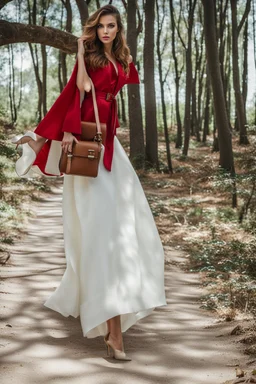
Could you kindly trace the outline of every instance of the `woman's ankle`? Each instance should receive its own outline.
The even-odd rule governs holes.
[[[41,136],[36,134],[37,141],[36,139],[36,141],[40,143],[45,143],[47,139]]]

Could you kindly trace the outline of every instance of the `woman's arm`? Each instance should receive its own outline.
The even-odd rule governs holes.
[[[76,82],[78,89],[79,87],[80,92],[90,92],[91,88],[91,85],[88,74],[85,67],[84,58],[84,46],[82,38],[78,39],[78,52],[77,57],[78,61],[78,65],[77,82]]]

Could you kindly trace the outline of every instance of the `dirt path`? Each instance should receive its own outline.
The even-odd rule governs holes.
[[[1,361],[1,384],[35,384],[64,384],[116,384],[138,384],[162,383],[175,384],[218,384],[234,377],[234,367],[229,366],[238,360],[243,363],[244,358],[236,345],[225,336],[233,325],[210,326],[215,321],[199,309],[197,301],[200,292],[197,275],[183,273],[178,264],[185,259],[181,251],[166,248],[166,289],[168,306],[155,310],[153,314],[137,323],[124,334],[124,343],[126,351],[133,358],[131,362],[121,363],[107,357],[102,337],[91,339],[83,338],[79,320],[71,317],[65,318],[43,306],[44,301],[58,284],[65,268],[65,260],[63,250],[61,207],[61,186],[37,205],[38,214],[36,218],[30,219],[26,235],[21,243],[13,247],[11,264],[2,268],[2,277],[0,285],[1,297],[1,339],[0,343]]]

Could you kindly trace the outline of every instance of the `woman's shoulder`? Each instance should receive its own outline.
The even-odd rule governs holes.
[[[128,61],[129,64],[132,63],[133,59],[132,55],[130,55]]]

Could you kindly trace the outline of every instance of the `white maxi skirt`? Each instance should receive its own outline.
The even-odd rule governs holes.
[[[104,146],[101,155],[98,177],[93,178],[69,175],[64,175],[63,198],[63,217],[66,269],[59,285],[43,305],[65,316],[80,317],[83,335],[90,339],[108,333],[106,320],[121,314],[121,329],[123,333],[139,320],[151,314],[156,307],[167,305],[166,301],[164,283],[164,252],[152,214],[140,182],[132,166],[128,157],[116,136],[114,140],[114,152],[111,172],[107,171],[103,164]]]

